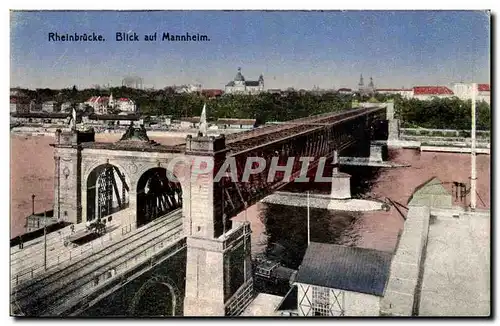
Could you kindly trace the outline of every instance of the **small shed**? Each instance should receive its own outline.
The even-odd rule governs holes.
[[[295,283],[297,287],[297,312],[299,316],[380,316],[380,300],[384,293],[390,274],[390,268],[393,253],[370,249],[329,244],[311,242],[300,265]]]

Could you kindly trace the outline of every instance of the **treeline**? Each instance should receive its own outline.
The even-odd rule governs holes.
[[[351,108],[354,96],[359,102],[370,101],[384,102],[390,99],[394,99],[397,118],[401,119],[402,127],[416,127],[442,129],[469,129],[471,124],[471,101],[465,101],[455,98],[436,99],[428,101],[422,101],[414,99],[404,99],[400,96],[377,94],[373,97],[365,96],[361,97],[334,93],[288,92],[284,95],[278,94],[263,93],[258,95],[225,95],[215,98],[208,98],[198,93],[184,94],[176,94],[172,87],[159,90],[143,90],[124,87],[116,87],[108,90],[90,89],[79,90],[75,87],[59,90],[44,89],[28,90],[21,90],[26,96],[39,102],[54,100],[61,103],[66,102],[79,103],[84,102],[92,96],[108,96],[112,93],[115,99],[122,97],[130,98],[135,102],[141,115],[171,115],[174,119],[182,117],[199,116],[205,103],[207,107],[208,119],[213,120],[220,118],[247,118],[256,119],[260,123],[271,121],[283,121],[328,112],[342,111]],[[491,118],[490,106],[482,101],[477,103],[477,128],[481,130],[490,130]]]
[[[457,98],[446,98],[440,99],[436,98],[429,101],[422,101],[414,99],[403,99],[399,97],[395,99],[396,116],[401,120],[403,127],[413,128],[417,127],[437,129],[453,129],[466,130],[471,128],[471,122],[472,118],[471,111],[472,104],[471,100],[464,101]],[[491,110],[489,105],[485,102],[477,102],[476,107],[476,125],[478,130],[490,130],[491,124]]]

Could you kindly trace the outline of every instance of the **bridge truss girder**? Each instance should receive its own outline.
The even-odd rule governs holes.
[[[376,133],[373,127],[376,121],[381,119],[380,113],[376,111],[372,114],[366,114],[353,117],[339,123],[338,121],[332,124],[308,129],[296,134],[303,126],[294,127],[287,130],[284,136],[281,132],[274,135],[276,141],[271,136],[260,146],[234,153],[240,147],[229,144],[233,152],[232,156],[236,159],[238,182],[232,182],[230,176],[224,176],[220,182],[223,189],[223,214],[229,226],[229,219],[236,215],[247,207],[252,205],[300,176],[302,164],[299,160],[300,157],[314,157],[313,161],[309,165],[309,170],[316,168],[322,157],[328,159],[333,156],[334,151],[340,152],[358,142],[365,142],[369,145],[370,140]],[[263,157],[267,165],[262,172],[250,175],[248,182],[241,182],[246,161],[248,157]],[[277,171],[273,180],[267,181],[272,158],[278,156],[278,166],[285,166],[289,157],[295,157],[290,181],[284,180],[284,172]]]

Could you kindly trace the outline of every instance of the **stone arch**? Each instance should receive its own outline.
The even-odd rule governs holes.
[[[156,275],[144,283],[135,294],[129,306],[129,315],[134,316],[174,316],[179,315],[179,311],[182,306],[181,302],[182,298],[181,293],[172,280],[165,276]],[[148,299],[153,299],[156,305],[158,301],[156,296],[160,295],[160,300],[164,292],[164,298],[166,299],[163,307],[149,305]]]
[[[183,189],[180,182],[176,180],[174,174],[166,168],[158,165],[154,167],[150,167],[142,171],[135,185],[136,197],[136,218],[137,228],[149,222],[170,212],[183,207]]]
[[[84,186],[85,192],[84,191],[86,219],[88,221],[104,217],[124,209],[128,207],[130,201],[129,197],[130,193],[130,180],[125,173],[123,169],[121,169],[115,164],[107,162],[105,163],[97,164],[91,168],[85,178]]]

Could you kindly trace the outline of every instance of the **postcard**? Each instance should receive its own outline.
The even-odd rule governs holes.
[[[47,11],[10,10],[10,314],[15,317],[269,317],[293,319],[299,317],[376,317],[441,316],[487,317],[491,316],[491,136],[490,11]]]

